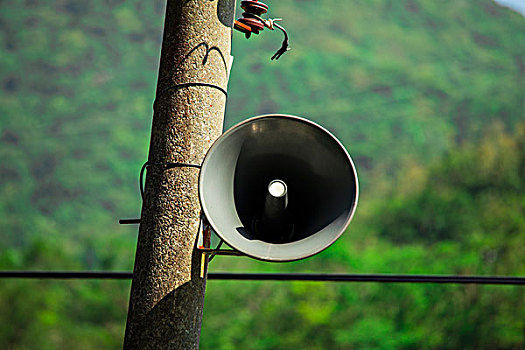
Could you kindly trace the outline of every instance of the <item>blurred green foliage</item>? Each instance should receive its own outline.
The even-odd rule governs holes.
[[[219,257],[211,264],[211,271],[300,271],[366,273],[412,273],[525,275],[525,118],[523,104],[525,93],[525,19],[491,1],[373,0],[288,0],[270,1],[272,17],[281,17],[290,34],[292,50],[276,62],[269,59],[282,40],[278,33],[265,32],[248,40],[236,32],[233,41],[234,63],[230,81],[226,121],[227,127],[256,114],[279,112],[300,115],[324,125],[340,138],[355,160],[360,176],[362,194],[356,217],[346,234],[325,252],[304,261],[277,265],[240,258]],[[164,1],[112,0],[3,0],[0,9],[0,269],[55,269],[132,270],[136,229],[117,226],[117,218],[140,216],[140,199],[137,188],[137,172],[146,158],[164,14]],[[519,287],[229,282],[212,281],[208,284],[201,342],[202,349],[521,349],[525,346],[525,292]],[[6,349],[110,349],[122,347],[130,282],[4,280],[0,282],[0,344]]]

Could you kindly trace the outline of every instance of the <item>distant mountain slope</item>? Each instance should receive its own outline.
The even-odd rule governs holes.
[[[236,121],[248,115],[276,111],[302,114],[326,125],[342,138],[352,154],[357,157],[360,169],[379,167],[395,168],[403,158],[415,158],[424,162],[462,140],[479,136],[479,131],[496,119],[504,120],[508,126],[523,118],[523,88],[525,37],[525,22],[522,17],[489,1],[458,1],[450,2],[420,1],[327,1],[286,1],[273,4],[272,15],[284,18],[283,24],[290,30],[292,50],[278,62],[269,64],[267,60],[272,48],[278,46],[279,38],[268,32],[261,33],[261,38],[235,41],[235,53],[238,57],[232,75],[229,115]]]
[[[271,1],[270,16],[284,18],[282,24],[289,30],[292,50],[276,62],[269,59],[282,40],[280,33],[266,31],[247,40],[239,33],[234,33],[234,63],[230,82],[227,121],[228,125],[260,113],[286,113],[302,115],[326,126],[340,138],[356,160],[364,189],[380,191],[378,180],[402,171],[404,162],[426,163],[464,140],[477,138],[486,125],[500,119],[508,129],[523,118],[525,34],[525,22],[523,17],[488,0],[443,2],[427,1],[290,1]],[[136,188],[137,171],[146,157],[162,27],[164,1],[3,1],[0,5],[0,42],[3,52],[0,56],[0,158],[2,213],[3,238],[5,242],[24,241],[23,236],[65,231],[89,241],[93,234],[108,234],[118,228],[113,224],[119,216],[138,215],[140,203]]]
[[[489,0],[351,0],[268,0],[271,18],[281,17],[289,33],[292,50],[277,61],[269,60],[282,41],[281,33],[267,30],[247,40],[237,31],[233,36],[234,61],[229,87],[226,126],[261,113],[297,114],[321,123],[341,139],[356,161],[361,187],[360,207],[348,233],[324,253],[306,261],[282,265],[269,265],[240,258],[219,258],[212,265],[225,270],[356,272],[468,273],[486,272],[523,274],[523,260],[519,253],[523,226],[522,182],[516,172],[522,153],[505,151],[520,142],[514,126],[525,119],[525,18]],[[137,228],[118,226],[117,218],[141,216],[137,174],[147,155],[165,0],[2,0],[0,8],[0,269],[53,269],[132,270]],[[254,348],[261,349],[380,348],[523,348],[523,309],[523,288],[367,285],[247,284],[214,282],[216,287],[208,288],[202,345],[211,349]],[[0,285],[0,315],[0,344],[10,349],[105,349],[121,347],[129,289],[128,282],[103,281],[11,281]],[[493,174],[506,176],[495,186],[486,186]],[[472,178],[479,196],[462,188]],[[505,173],[485,166],[504,164]],[[465,227],[457,208],[469,219]],[[493,140],[484,132],[498,130]]]

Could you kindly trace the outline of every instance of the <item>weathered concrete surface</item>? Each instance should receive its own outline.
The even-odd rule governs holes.
[[[198,349],[206,280],[200,277],[200,256],[194,249],[199,224],[200,206],[198,195],[198,168],[177,168],[163,171],[161,167],[150,167],[147,172],[145,196],[142,211],[142,221],[140,227],[124,344],[124,349]],[[201,82],[216,85],[226,89],[227,85],[235,0],[168,0],[156,98],[154,110],[149,158],[152,163],[179,162],[200,164],[212,143],[222,132],[226,96],[218,89],[203,86],[173,87],[178,84]]]

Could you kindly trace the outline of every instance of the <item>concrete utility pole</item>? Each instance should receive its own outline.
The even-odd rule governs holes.
[[[226,99],[225,93],[229,75],[231,40],[235,0],[168,0],[167,5],[149,155],[149,162],[153,165],[148,168],[131,292],[124,344],[124,349],[197,349],[199,345],[206,279],[200,277],[201,255],[195,250],[201,209],[198,196],[198,183],[199,169],[188,167],[166,169],[161,164],[176,162],[200,165],[207,151],[215,139],[222,133],[223,121]]]

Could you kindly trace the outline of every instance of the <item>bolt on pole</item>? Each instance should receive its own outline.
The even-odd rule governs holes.
[[[124,342],[124,349],[198,349],[203,309],[206,275],[201,279],[201,254],[196,251],[196,240],[199,227],[201,211],[198,194],[199,168],[181,167],[166,169],[162,164],[173,162],[200,165],[207,151],[213,142],[222,132],[226,98],[226,91],[231,63],[230,52],[235,0],[167,0],[162,47],[152,127],[146,182]]]

